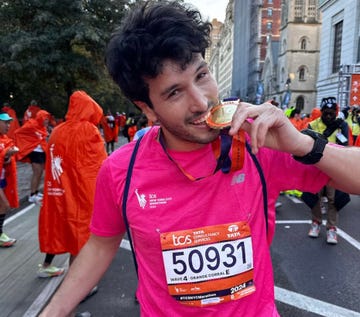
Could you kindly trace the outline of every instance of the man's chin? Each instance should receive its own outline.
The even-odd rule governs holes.
[[[218,130],[210,129],[206,135],[200,136],[199,135],[197,139],[198,141],[196,142],[203,144],[207,144],[212,142],[218,138],[220,131]]]

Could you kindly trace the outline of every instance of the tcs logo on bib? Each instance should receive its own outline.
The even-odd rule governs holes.
[[[190,235],[182,236],[178,236],[172,235],[173,241],[174,246],[177,246],[191,244],[192,242],[191,237]]]

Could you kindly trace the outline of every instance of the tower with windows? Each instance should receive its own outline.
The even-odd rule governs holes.
[[[286,94],[291,96],[288,106],[294,106],[305,113],[310,113],[312,109],[317,106],[316,101],[316,85],[318,70],[320,47],[320,39],[321,23],[317,0],[282,0],[282,13],[280,31],[280,39],[279,56],[277,68],[277,83],[278,99],[283,100]]]

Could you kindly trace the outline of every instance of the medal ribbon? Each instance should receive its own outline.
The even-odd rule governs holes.
[[[205,176],[199,177],[196,178],[186,171],[178,162],[174,160],[168,152],[166,148],[162,133],[160,128],[159,132],[158,139],[164,151],[168,157],[189,180],[193,181],[197,181],[205,178],[215,174],[220,168],[223,173],[227,173],[239,170],[243,167],[245,151],[245,130],[239,130],[237,134],[233,138],[228,134],[228,130],[222,130],[219,138],[212,142],[212,149],[216,159],[217,159],[217,163],[216,167],[213,172]],[[229,154],[232,145],[232,159],[230,159]]]

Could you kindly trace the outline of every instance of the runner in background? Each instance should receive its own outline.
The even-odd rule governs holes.
[[[5,103],[2,109],[2,111],[8,114],[12,119],[10,122],[10,126],[7,136],[14,140],[15,140],[14,131],[20,127],[20,125],[15,111],[11,106],[9,103]]]
[[[50,115],[47,111],[41,110],[36,113],[35,119],[29,119],[25,124],[15,131],[15,142],[19,149],[17,155],[17,159],[23,162],[30,163],[32,168],[32,174],[30,182],[30,193],[28,201],[32,203],[41,204],[42,195],[39,190],[43,173],[46,158],[45,154],[47,143],[48,132],[47,128],[49,123]]]
[[[22,125],[23,125],[28,121],[31,119],[35,119],[36,117],[37,111],[38,113],[41,109],[38,104],[36,100],[32,100],[29,105],[27,109],[26,109],[24,113]]]
[[[3,227],[6,215],[6,214],[10,209],[19,207],[19,203],[17,187],[17,175],[15,155],[18,151],[18,149],[15,145],[13,140],[7,136],[11,121],[14,120],[6,113],[2,112],[0,115],[0,247],[9,247],[15,244],[16,240],[15,238],[10,238],[7,234],[3,232]]]
[[[114,150],[115,144],[118,140],[119,128],[118,124],[116,122],[115,117],[110,113],[112,112],[108,111],[107,115],[102,117],[102,118],[100,123],[103,129],[104,137],[106,144],[106,151],[109,156]]]
[[[47,159],[46,163],[43,205],[40,210],[39,221],[39,243],[41,252],[46,253],[44,261],[39,267],[38,276],[43,277],[52,277],[63,273],[64,269],[55,267],[51,263],[53,259],[50,255],[69,253],[69,264],[71,265],[79,252],[90,236],[89,226],[92,215],[96,176],[103,161],[107,156],[104,147],[104,142],[97,127],[103,115],[102,109],[85,91],[75,91],[71,96],[65,122],[55,127],[50,136],[46,153]],[[98,290],[95,286],[87,295],[92,295]]]

